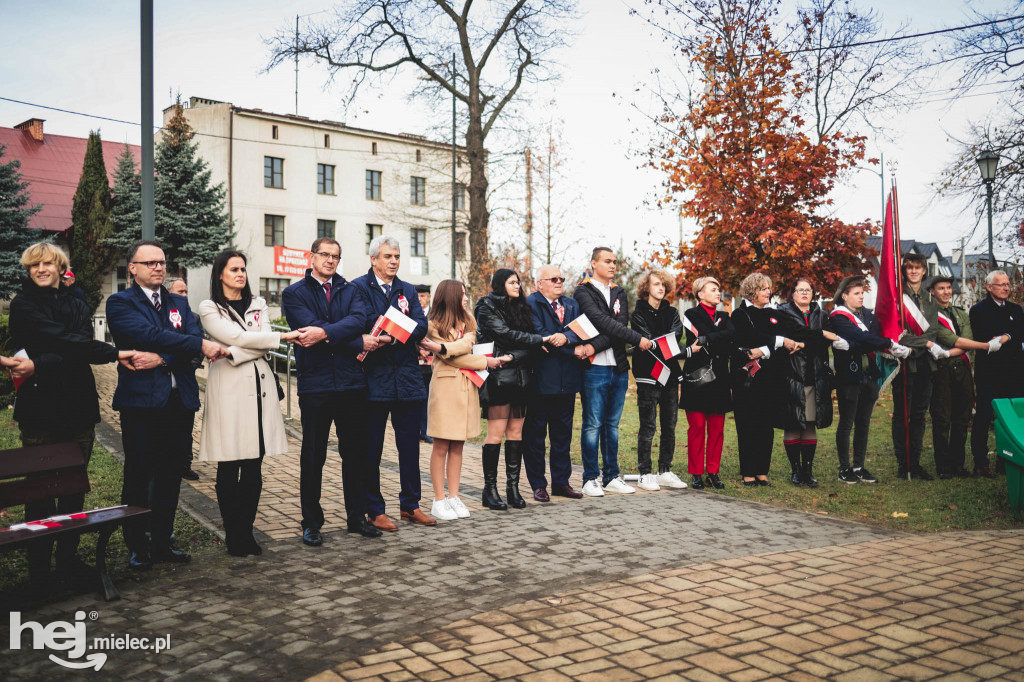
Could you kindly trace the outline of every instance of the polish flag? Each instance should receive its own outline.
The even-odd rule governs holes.
[[[466,374],[475,386],[478,388],[482,387],[490,373],[486,370],[473,370],[464,368],[459,371]],[[473,355],[479,355],[489,357],[493,357],[494,346],[493,342],[479,344],[474,344],[472,352]]]
[[[666,385],[670,377],[670,371],[668,367],[657,358],[651,373],[652,378],[656,379],[661,385]]]
[[[383,332],[395,338],[401,343],[406,343],[416,327],[416,321],[393,307],[389,307],[385,313],[381,328]]]
[[[657,338],[654,341],[665,359],[670,359],[682,353],[674,333],[670,333]]]
[[[690,319],[683,314],[681,317],[682,324],[684,328],[691,333],[696,337],[700,336],[699,332],[698,332]]]
[[[493,357],[494,343],[489,341],[488,343],[478,344],[474,344],[472,351],[472,355],[481,355],[489,357]]]
[[[12,380],[14,385],[15,391],[17,391],[22,383],[26,380],[26,377],[14,377]],[[13,357],[17,358],[26,359],[29,357],[25,349],[20,349]]]
[[[589,319],[585,314],[582,314],[566,325],[571,330],[582,340],[590,340],[599,335],[599,332]]]

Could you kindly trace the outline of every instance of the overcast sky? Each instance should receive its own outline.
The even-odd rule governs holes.
[[[562,56],[562,79],[537,93],[533,104],[520,105],[529,113],[542,107],[537,103],[556,98],[570,156],[568,170],[577,186],[569,191],[584,198],[575,208],[588,242],[599,239],[632,248],[679,237],[680,224],[672,212],[647,209],[643,203],[658,196],[661,178],[653,171],[637,169],[641,162],[632,152],[647,145],[651,136],[634,106],[650,111],[652,103],[644,91],[652,69],[674,59],[667,46],[642,22],[628,15],[628,9],[642,0],[587,0],[575,42]],[[138,2],[111,0],[105,2],[0,0],[0,12],[5,24],[5,57],[0,63],[0,97],[130,121],[139,121],[138,68],[139,31]],[[286,12],[279,0],[249,0],[245,3],[182,0],[155,3],[155,121],[177,92],[280,113],[294,112],[294,73],[290,65],[262,75],[268,54],[261,37],[294,23],[296,14],[312,13],[330,6],[321,0],[291,2]],[[869,139],[867,154],[898,163],[903,237],[937,242],[946,256],[974,226],[974,217],[958,203],[934,199],[930,184],[953,151],[947,135],[963,133],[968,119],[997,105],[995,96],[978,96],[947,103],[940,80],[918,110],[890,122],[895,140]],[[300,114],[391,132],[425,132],[429,114],[404,99],[400,83],[366,95],[346,110],[339,90],[324,90],[325,71],[306,61],[300,71]],[[139,128],[0,100],[0,125],[10,127],[30,117],[45,118],[48,133],[81,136],[98,127],[106,140],[139,142]],[[890,26],[909,19],[914,33],[970,22],[958,1],[894,0],[877,4]],[[858,173],[835,194],[838,216],[852,221],[880,217],[880,178],[868,171]],[[978,229],[968,251],[984,251],[984,229]],[[1000,3],[982,2],[976,6],[999,7]]]

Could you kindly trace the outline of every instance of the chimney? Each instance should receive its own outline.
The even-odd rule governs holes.
[[[33,118],[15,126],[16,129],[27,131],[37,142],[44,142],[44,119]]]

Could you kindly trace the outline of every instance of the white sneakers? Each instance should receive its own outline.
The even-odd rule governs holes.
[[[631,494],[635,492],[634,488],[626,484],[620,476],[608,482],[604,487],[604,491],[625,494]]]
[[[593,479],[585,482],[582,488],[582,492],[585,496],[592,497],[599,497],[604,496],[604,491],[596,479]]]
[[[446,500],[450,508],[456,513],[458,518],[466,518],[470,517],[470,513],[466,506],[461,501],[458,497],[448,497]]]
[[[681,489],[687,488],[687,484],[679,479],[677,475],[670,471],[657,474],[656,480],[657,484],[666,488]],[[640,486],[643,487],[642,481]]]
[[[433,500],[430,515],[438,520],[449,521],[458,519],[459,515],[452,507],[448,498],[441,500]]]
[[[653,474],[642,474],[639,478],[638,487],[644,490],[653,491],[661,490],[660,489],[658,478]]]

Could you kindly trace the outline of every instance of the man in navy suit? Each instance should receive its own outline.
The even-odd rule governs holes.
[[[194,415],[200,406],[195,371],[203,355],[212,362],[229,354],[221,345],[203,339],[190,311],[187,299],[170,293],[162,286],[166,272],[165,254],[159,242],[139,240],[130,247],[127,255],[128,269],[134,280],[133,286],[109,297],[106,306],[108,327],[118,349],[138,351],[132,361],[135,372],[118,365],[118,382],[113,399],[113,408],[119,411],[125,460],[121,503],[152,509],[149,515],[126,521],[122,532],[130,552],[129,567],[141,570],[150,568],[153,562],[183,563],[190,560],[190,555],[172,548],[170,542],[181,482],[181,463],[191,451]]]
[[[347,518],[347,531],[369,537],[382,535],[365,519],[367,474],[366,449],[366,381],[356,356],[362,351],[375,349],[382,341],[363,334],[366,323],[366,311],[362,291],[336,273],[341,257],[341,246],[333,238],[318,238],[311,245],[311,266],[302,280],[289,286],[282,294],[282,307],[290,327],[302,331],[295,350],[298,373],[298,391],[303,435],[300,458],[300,500],[302,515],[303,543],[309,546],[320,546],[323,542],[321,528],[326,519],[321,505],[322,477],[331,425],[335,427],[342,464],[342,482]]]
[[[988,461],[988,436],[994,416],[991,400],[999,398],[1014,398],[1024,396],[1024,345],[1024,311],[1021,306],[1008,300],[1011,292],[1010,281],[1007,273],[1001,270],[994,270],[987,275],[985,283],[989,295],[971,308],[968,316],[975,341],[993,344],[990,353],[977,353],[975,375],[977,399],[971,437],[975,476],[994,477]],[[1002,460],[996,456],[996,470],[1000,471]],[[1002,337],[998,346],[993,343],[994,337]]]
[[[536,501],[545,502],[550,501],[545,474],[545,441],[550,432],[551,494],[577,499],[583,496],[568,483],[572,473],[570,450],[576,396],[582,388],[582,361],[594,353],[593,346],[583,342],[565,326],[580,315],[578,301],[563,295],[564,279],[557,266],[545,265],[537,273],[537,291],[528,297],[536,330],[543,336],[559,333],[566,337],[566,344],[550,350],[539,358],[523,431],[525,469]]]
[[[368,273],[353,281],[363,292],[368,308],[367,331],[391,307],[415,321],[415,328],[404,345],[395,339],[368,354],[363,363],[369,394],[369,447],[370,470],[368,494],[368,518],[381,531],[397,531],[397,525],[385,514],[385,503],[380,491],[379,463],[381,459],[387,422],[390,415],[398,453],[401,490],[399,497],[401,519],[418,525],[433,526],[437,521],[420,510],[421,484],[419,461],[419,437],[421,404],[428,396],[418,364],[418,342],[426,335],[427,323],[414,285],[401,281],[397,276],[400,260],[399,241],[384,234],[371,241],[369,248],[371,267]]]

